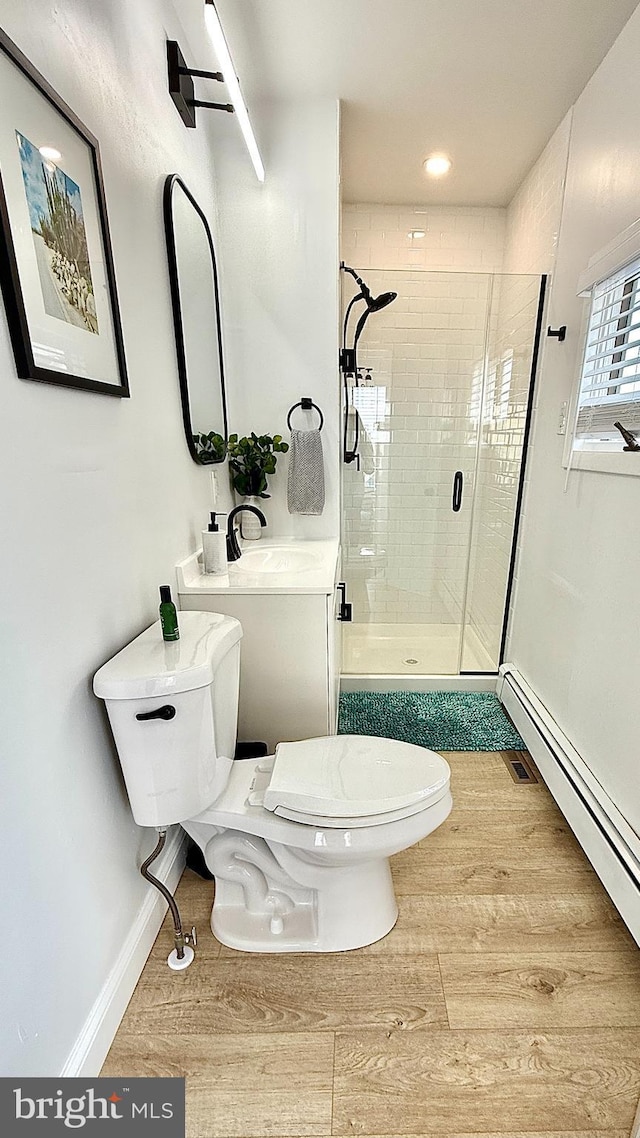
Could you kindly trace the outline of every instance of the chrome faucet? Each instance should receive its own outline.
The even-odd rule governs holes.
[[[237,532],[235,525],[235,519],[238,514],[243,511],[248,511],[254,513],[258,518],[262,528],[266,527],[267,523],[265,516],[259,509],[251,505],[242,504],[229,511],[226,540],[227,554],[227,562],[237,561],[241,556],[241,550],[238,543]]]

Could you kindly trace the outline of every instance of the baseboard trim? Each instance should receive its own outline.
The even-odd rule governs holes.
[[[99,1073],[160,928],[167,909],[167,904],[155,888],[149,884],[147,893],[112,969],[86,1020],[84,1025],[61,1071],[61,1077],[96,1077]],[[184,869],[187,836],[181,828],[176,827],[154,869],[154,873],[174,892]]]
[[[381,675],[366,675],[342,674],[340,681],[340,692],[366,691],[377,692],[402,691],[419,692],[440,691],[463,692],[495,692],[498,676],[494,673],[478,673],[480,674],[446,675],[413,675],[409,674]]]
[[[585,761],[516,668],[510,664],[501,665],[498,687],[498,696],[523,739],[549,789],[609,895],[613,901],[635,940],[640,944],[640,840],[590,771]]]

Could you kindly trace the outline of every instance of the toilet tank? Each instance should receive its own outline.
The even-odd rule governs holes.
[[[138,825],[162,827],[190,819],[212,804],[222,791],[228,779],[235,752],[238,704],[241,626],[238,620],[221,614],[187,611],[179,613],[180,640],[164,642],[159,620],[99,669],[94,678],[94,693],[105,701],[134,817]]]

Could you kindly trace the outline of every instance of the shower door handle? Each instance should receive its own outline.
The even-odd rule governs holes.
[[[462,503],[463,485],[464,480],[462,471],[455,471],[453,482],[452,503],[452,508],[453,512],[459,512]]]

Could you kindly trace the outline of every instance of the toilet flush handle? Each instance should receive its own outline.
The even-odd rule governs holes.
[[[176,708],[172,705],[164,705],[149,712],[136,714],[136,720],[141,721],[146,721],[155,719],[172,720],[176,715]]]

